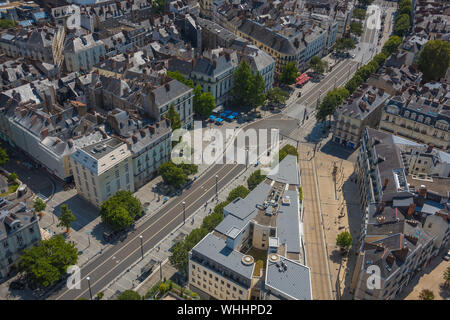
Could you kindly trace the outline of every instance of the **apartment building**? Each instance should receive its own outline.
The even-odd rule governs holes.
[[[23,250],[39,243],[41,236],[37,217],[33,213],[33,209],[27,207],[25,203],[14,201],[11,202],[7,200],[2,199],[0,209],[0,282],[6,279],[13,267],[18,261]]]
[[[300,179],[296,156],[287,156],[279,165],[279,172],[273,172],[244,199],[238,198],[224,208],[223,213],[224,219],[218,226],[195,246],[189,254],[189,286],[206,299],[235,300],[263,299],[272,300],[280,299],[301,300],[311,300],[310,270],[305,264],[305,249],[303,245],[301,222],[302,208],[299,199],[299,191]],[[264,260],[255,261],[256,254],[265,256]]]
[[[450,150],[450,98],[441,84],[434,84],[431,90],[425,85],[416,95],[415,91],[412,95],[396,96],[389,100],[383,109],[379,126],[380,129],[389,132],[393,134],[402,136],[424,144],[432,144],[437,148],[447,151]]]
[[[232,50],[221,48],[205,51],[201,57],[194,59],[194,65],[191,72],[190,77],[193,81],[195,86],[200,85],[204,92],[209,91],[214,97],[216,106],[230,103],[232,98],[229,93],[233,87],[233,75],[239,63],[236,52]]]
[[[172,104],[180,117],[183,128],[190,129],[193,124],[193,89],[176,80],[170,80],[155,88],[147,87],[144,89],[142,94],[143,98],[143,107],[147,114],[156,121],[161,121],[169,109]]]
[[[360,194],[363,222],[361,228],[358,257],[350,287],[355,299],[366,299],[387,300],[396,298],[409,283],[412,278],[435,256],[447,246],[450,237],[448,195],[448,178],[423,179],[411,173],[409,163],[414,160],[408,157],[407,153],[416,148],[420,150],[423,146],[409,140],[370,128],[366,128],[361,141],[361,146],[355,166]],[[441,152],[445,162],[449,162],[448,154]]]
[[[106,53],[105,44],[100,40],[95,40],[93,34],[90,34],[82,36],[73,38],[74,39],[67,40],[64,49],[64,55],[65,63],[66,67],[69,72],[80,71],[90,71],[92,67],[100,61],[100,57],[104,56]]]
[[[102,203],[108,199],[118,191],[123,190],[134,192],[133,173],[133,165],[131,153],[126,143],[116,138],[109,138],[111,139],[80,148],[72,154],[70,159],[75,183],[78,194],[95,206],[100,207]]]
[[[334,115],[334,121],[332,125],[333,141],[337,143],[352,149],[356,149],[358,147],[364,128],[368,126],[373,128],[377,126],[381,117],[382,108],[389,97],[389,94],[382,89],[377,89],[364,84],[362,86],[355,90],[351,97],[347,99],[347,101],[336,109]]]
[[[259,73],[262,77],[265,83],[265,92],[272,88],[274,80],[275,70],[275,60],[268,54],[254,45],[246,45],[243,47],[238,45],[234,45],[233,48],[239,48],[238,53],[240,61],[244,60],[247,62],[254,73]]]

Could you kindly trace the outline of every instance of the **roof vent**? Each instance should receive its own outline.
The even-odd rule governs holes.
[[[275,254],[270,254],[269,257],[269,261],[274,263],[278,263],[280,259],[279,255]]]
[[[247,266],[249,266],[253,264],[254,263],[254,259],[253,257],[249,255],[244,255],[242,259],[242,263]]]

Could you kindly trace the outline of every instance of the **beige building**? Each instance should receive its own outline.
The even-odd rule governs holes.
[[[381,111],[382,107],[389,96],[383,89],[378,89],[365,85],[362,86],[354,91],[353,95],[343,104],[337,108],[334,114],[334,121],[332,127],[333,137],[333,141],[337,143],[352,149],[356,149],[358,147],[364,128],[369,127],[375,128],[378,124],[381,116]]]
[[[124,190],[134,192],[133,173],[133,165],[130,151],[125,143],[115,138],[110,139],[78,149],[71,157],[71,165],[77,190],[80,195],[95,206],[100,207],[103,202],[120,190]]]
[[[388,101],[383,109],[379,126],[380,129],[391,133],[395,135],[399,135],[423,144],[431,144],[440,149],[446,151],[450,150],[450,117],[447,110],[450,106],[450,101],[447,97],[440,100],[428,99],[421,96],[415,96],[411,97],[407,100],[401,96],[396,96]]]

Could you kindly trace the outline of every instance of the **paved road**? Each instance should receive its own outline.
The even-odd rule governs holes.
[[[299,149],[299,155],[300,159],[299,163],[301,174],[303,194],[304,194],[304,209],[305,213],[303,222],[304,240],[306,251],[307,264],[311,270],[311,280],[313,300],[329,300],[334,299],[332,292],[329,268],[328,263],[328,256],[325,244],[324,231],[322,221],[318,188],[316,178],[316,171],[314,159],[310,160],[313,150],[306,145],[301,145]]]
[[[218,184],[218,188],[222,188],[226,183],[235,178],[245,167],[244,165],[216,165],[211,168],[211,174],[202,176],[192,185],[190,189],[184,191],[182,195],[170,202],[142,225],[138,227],[135,231],[129,233],[126,239],[106,251],[99,257],[81,269],[81,289],[74,289],[70,290],[64,287],[47,299],[53,300],[57,299],[70,300],[81,298],[89,298],[89,293],[88,284],[86,277],[90,276],[90,282],[93,296],[101,291],[113,280],[131,265],[141,257],[140,242],[139,236],[143,235],[143,247],[145,252],[153,247],[168,234],[183,222],[182,202],[186,201],[186,219],[205,203],[209,199],[215,195],[215,174],[219,175]]]

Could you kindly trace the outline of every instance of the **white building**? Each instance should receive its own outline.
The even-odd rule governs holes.
[[[92,34],[87,35],[68,40],[64,49],[64,54],[65,62],[67,70],[71,72],[83,70],[84,71],[88,71],[96,64],[100,62],[100,57],[105,55],[106,51],[104,43],[100,40],[95,40]]]
[[[117,138],[112,138],[105,141],[88,146],[77,150],[71,157],[71,165],[77,190],[80,195],[88,201],[98,207],[118,191],[123,190],[134,192],[133,173],[133,167],[131,153],[126,144]]]

